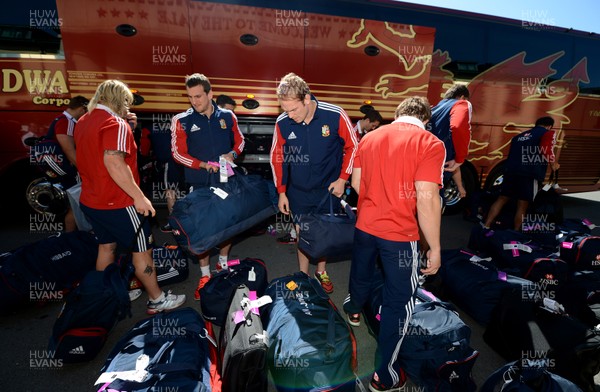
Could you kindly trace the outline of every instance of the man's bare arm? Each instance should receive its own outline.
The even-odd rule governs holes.
[[[440,237],[441,215],[441,203],[438,184],[432,182],[420,181],[415,181],[415,188],[417,191],[417,208],[418,220],[422,233],[430,248],[427,255],[427,265],[421,270],[425,274],[435,274],[441,266],[441,252]]]

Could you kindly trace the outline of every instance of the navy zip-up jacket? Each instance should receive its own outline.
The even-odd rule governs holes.
[[[326,189],[331,183],[339,178],[347,180],[351,174],[354,157],[358,143],[351,123],[346,113],[340,107],[323,102],[319,102],[314,97],[312,98],[317,104],[317,108],[313,117],[309,124],[294,122],[285,112],[279,116],[276,123],[271,151],[271,164],[275,183],[278,193],[286,192],[288,186],[306,191],[318,189]]]
[[[213,111],[210,117],[200,114],[192,108],[173,117],[171,127],[171,146],[173,158],[185,167],[186,183],[199,185],[208,184],[208,172],[200,167],[201,163],[211,161],[218,162],[221,155],[234,151],[239,155],[243,151],[244,143],[244,137],[239,128],[235,114],[229,110],[220,108],[212,101]]]
[[[466,100],[448,99],[442,99],[432,110],[431,118],[426,127],[444,143],[446,150],[446,161],[454,160],[458,163],[463,163],[467,156],[471,135],[471,128],[470,124],[472,108],[470,102]]]

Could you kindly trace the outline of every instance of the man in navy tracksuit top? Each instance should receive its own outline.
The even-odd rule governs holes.
[[[244,137],[238,126],[236,117],[231,110],[219,108],[212,100],[213,94],[209,80],[203,74],[194,74],[186,78],[186,87],[188,98],[193,107],[175,116],[172,121],[171,130],[172,140],[171,144],[173,159],[184,166],[186,182],[193,188],[201,187],[209,185],[209,177],[219,170],[218,166],[211,165],[207,162],[218,162],[221,156],[231,162],[242,152],[244,145]],[[199,257],[199,261],[202,275],[194,298],[200,300],[198,290],[210,279],[209,251]],[[227,268],[227,258],[232,244],[229,242],[220,246],[219,267]]]
[[[553,171],[558,169],[560,165],[556,161],[553,150],[555,142],[555,132],[551,130],[555,121],[550,117],[541,117],[536,122],[534,127],[513,137],[504,169],[503,181],[500,196],[491,207],[483,227],[489,228],[504,206],[511,199],[517,199],[517,209],[514,220],[514,229],[518,231],[521,227],[524,215],[526,214],[529,203],[533,201],[538,190],[539,184],[544,181],[549,162]]]
[[[354,156],[358,142],[347,114],[340,107],[326,103],[317,101],[311,94],[307,82],[291,72],[282,79],[277,89],[279,101],[284,113],[279,116],[276,123],[271,151],[271,163],[275,185],[279,194],[279,210],[286,215],[292,214],[292,219],[296,226],[296,230],[300,234],[299,216],[317,211],[319,204],[330,191],[336,196],[341,197],[345,189],[345,184],[351,173]],[[333,286],[325,270],[326,261],[322,259],[318,263],[315,275],[326,292],[332,293]],[[308,274],[309,258],[298,249],[299,270]],[[322,211],[330,210],[327,202]]]
[[[469,101],[469,91],[467,87],[459,84],[455,84],[448,89],[444,95],[444,99],[432,108],[431,121],[427,124],[427,128],[443,142],[446,150],[446,159],[444,179],[449,180],[451,176],[454,180],[462,197],[466,197],[466,192],[463,186],[460,167],[467,158],[471,135],[471,121],[472,107]]]

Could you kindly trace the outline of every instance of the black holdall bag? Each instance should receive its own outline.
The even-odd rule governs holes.
[[[226,318],[230,300],[233,294],[240,284],[246,285],[252,291],[256,291],[259,297],[263,295],[268,285],[268,280],[266,266],[263,260],[255,258],[246,258],[241,260],[229,260],[227,269],[213,275],[200,291],[202,315],[205,320],[209,321],[218,326],[223,326],[224,322]]]
[[[164,246],[154,247],[152,253],[159,286],[168,285],[185,281],[189,275],[189,268],[190,260],[187,254],[179,246],[175,245],[164,244]]]
[[[493,392],[497,391],[514,392],[581,392],[582,390],[575,384],[568,380],[549,371],[544,366],[525,366],[517,361],[513,361],[500,368],[490,375],[482,386],[479,392]]]
[[[327,194],[316,210],[320,210],[329,199],[329,213],[313,213],[302,215],[300,222],[300,237],[298,243],[298,248],[312,258],[316,259],[323,257],[348,258],[352,256],[352,248],[354,240],[354,229],[356,222],[356,215],[350,206],[343,200],[340,202],[346,212],[338,214],[334,212],[333,203],[333,194]]]
[[[49,351],[54,352],[54,358],[62,359],[65,363],[89,361],[94,358],[101,350],[110,332],[118,322],[131,314],[130,298],[128,292],[129,281],[135,269],[132,263],[125,258],[120,258],[118,262],[113,262],[102,271],[93,270],[87,273],[77,288],[68,295],[65,303],[57,319],[54,324],[49,344]],[[148,218],[144,216],[135,232],[130,245],[126,253],[131,253],[144,224]]]
[[[257,298],[256,291],[250,291],[245,285],[240,285],[233,293],[224,325],[220,332],[219,349],[219,370],[222,380],[222,392],[266,392],[268,387],[266,364],[266,359],[268,343],[267,333],[264,329],[259,312],[260,307],[271,302],[271,298],[267,296]]]
[[[86,273],[95,269],[98,247],[93,235],[82,230],[69,233],[60,233],[0,255],[0,315],[15,311],[27,305],[35,303],[42,304],[52,301],[62,301],[69,290],[73,289],[82,280]]]
[[[90,271],[84,278],[80,285],[67,296],[66,301],[53,327],[52,334],[49,344],[49,351],[53,352],[56,359],[61,359],[66,363],[82,362],[92,360],[101,350],[110,332],[119,320],[131,315],[130,308],[130,301],[127,289],[128,281],[128,275],[133,272],[133,266],[127,265],[125,274],[121,270],[121,266],[113,262],[103,271]]]
[[[560,257],[572,266],[572,268],[576,270],[587,270],[600,269],[600,236],[595,236],[586,234],[572,233],[565,236],[560,239]]]
[[[218,384],[218,378],[213,370],[216,351],[214,339],[200,315],[191,308],[187,307],[160,313],[137,322],[113,347],[101,370],[101,375],[95,382],[99,392],[135,391],[142,392],[176,391],[185,392],[211,392]]]

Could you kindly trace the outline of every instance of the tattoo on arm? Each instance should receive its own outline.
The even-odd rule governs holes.
[[[153,270],[154,270],[152,266],[148,265],[147,265],[144,271],[145,274],[151,275],[153,274]]]
[[[126,153],[122,151],[116,150],[105,150],[104,153],[106,155],[116,155],[120,156],[124,158],[126,155]]]

